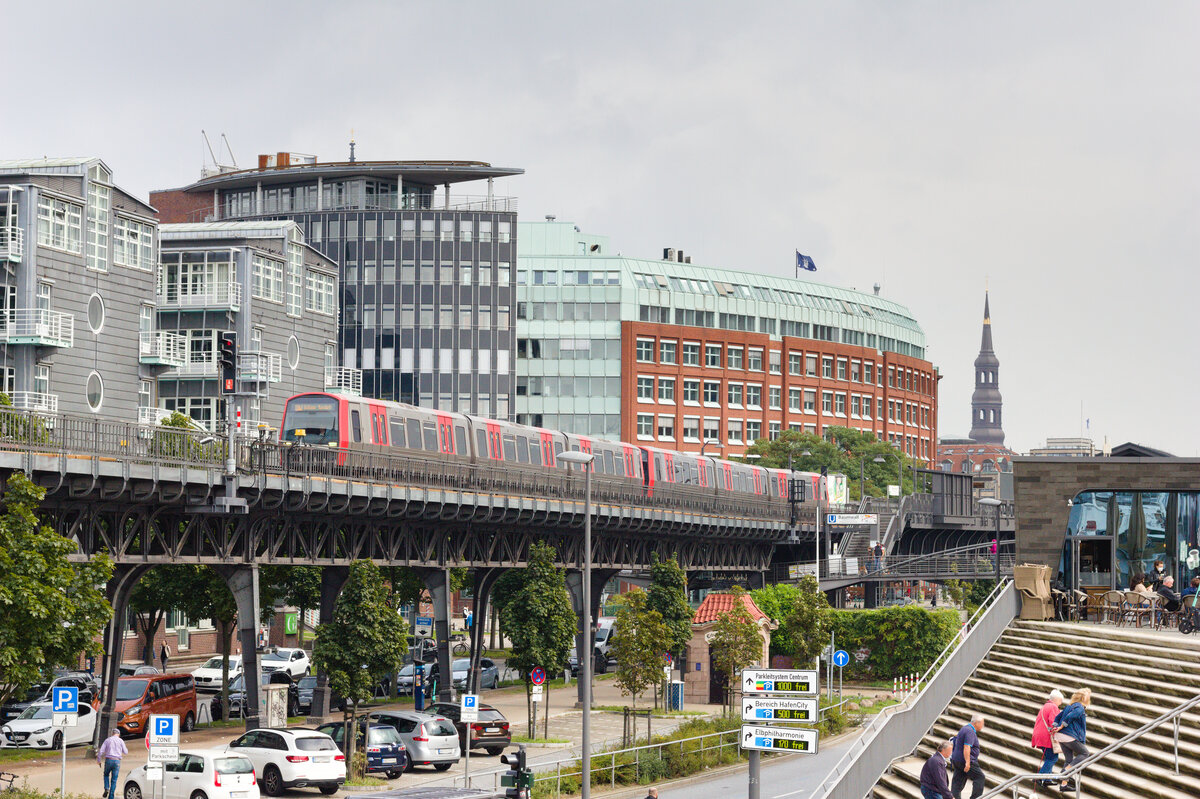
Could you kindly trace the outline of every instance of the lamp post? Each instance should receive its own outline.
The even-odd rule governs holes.
[[[583,651],[576,652],[584,688],[584,702],[582,726],[582,777],[581,796],[585,799],[590,798],[590,713],[592,701],[592,680],[593,646],[591,608],[591,574],[592,566],[591,543],[591,495],[593,454],[576,451],[565,451],[558,456],[561,461],[583,467],[585,475],[583,594],[582,600],[584,619],[584,641],[586,648],[586,657]]]
[[[978,502],[982,505],[991,506],[995,508],[995,576],[996,582],[998,585],[1001,578],[1000,557],[1000,511],[1001,507],[1004,503],[1000,500],[995,498],[981,498]]]
[[[704,456],[704,451],[707,446],[711,445],[719,449],[723,449],[724,445],[720,442],[716,440],[707,439],[702,442],[699,455],[702,457]]]

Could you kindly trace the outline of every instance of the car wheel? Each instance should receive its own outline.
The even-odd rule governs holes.
[[[338,791],[339,787],[336,783],[332,784],[324,784],[320,786],[320,790],[322,794],[326,795],[330,795],[334,794]]]
[[[195,728],[195,718],[193,713],[188,712],[184,719],[182,727],[183,732],[192,732]]]
[[[123,795],[125,799],[142,799],[142,793],[139,785],[134,782],[128,782],[125,786]]]
[[[400,777],[403,772],[402,770],[391,770],[386,773],[387,779],[396,779]]]
[[[485,750],[489,756],[495,757],[500,755],[503,751],[503,748],[497,747],[492,747]]]
[[[190,795],[190,799],[208,799],[207,795],[204,791],[200,790],[196,790]]]
[[[292,717],[296,717],[300,715],[300,709],[298,700],[293,700],[289,705],[289,711],[288,715]]]
[[[276,796],[280,794],[283,789],[281,773],[275,765],[268,765],[265,769],[263,773],[261,782],[263,790],[268,796]]]
[[[454,764],[450,763],[439,763],[434,765],[435,770],[440,771],[447,771]]]
[[[56,751],[62,749],[63,745],[63,732],[55,732],[52,739],[51,745],[51,749],[56,750]]]
[[[311,667],[306,667],[303,676],[310,676],[311,674]]]

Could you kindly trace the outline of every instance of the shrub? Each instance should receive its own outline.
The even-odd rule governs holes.
[[[922,674],[958,632],[960,625],[957,610],[928,610],[914,605],[868,610],[829,610],[830,620],[839,648],[852,652],[860,648],[870,650],[869,656],[861,663],[854,657],[844,670],[847,679],[870,678],[887,680],[907,674]]]

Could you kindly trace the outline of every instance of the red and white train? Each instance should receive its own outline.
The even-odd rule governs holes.
[[[305,393],[287,399],[279,440],[354,450],[408,449],[471,462],[497,462],[552,469],[565,468],[558,455],[573,450],[593,454],[595,472],[641,484],[650,496],[658,485],[685,485],[787,500],[787,470],[767,468],[705,456],[601,439],[386,401],[328,393]],[[814,498],[821,487],[821,475],[810,472],[793,473],[809,482],[805,497]]]

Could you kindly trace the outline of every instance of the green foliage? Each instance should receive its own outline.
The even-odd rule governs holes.
[[[36,413],[27,411],[18,411],[14,413],[3,413],[0,417],[0,437],[7,439],[31,443],[48,443],[50,439],[50,432],[45,419]],[[7,394],[0,392],[0,408],[12,408],[12,401]]]
[[[964,609],[969,616],[974,613],[995,588],[995,580],[987,580],[968,581],[960,580],[946,580],[944,584],[945,592],[954,604]]]
[[[795,643],[783,625],[784,620],[788,617],[799,600],[800,589],[795,583],[779,583],[767,585],[760,589],[751,590],[750,594],[755,603],[767,616],[781,626],[771,634],[770,654],[790,656],[795,655]]]
[[[153,641],[160,626],[171,611],[180,611],[195,619],[204,618],[209,614],[197,608],[208,602],[207,590],[197,593],[198,567],[187,565],[160,565],[152,568],[140,578],[131,596],[129,605],[134,614],[134,623],[143,639],[142,660],[148,664],[154,660]]]
[[[907,674],[922,674],[957,633],[960,626],[958,612],[953,610],[931,610],[913,605],[872,610],[828,610],[827,614],[839,648],[851,652],[864,647],[871,653],[861,665],[854,657],[843,673],[846,679],[870,678],[887,680]]]
[[[624,694],[631,695],[635,707],[638,695],[651,686],[659,684],[663,678],[664,655],[670,642],[670,634],[661,614],[656,610],[649,608],[647,593],[638,587],[625,594],[615,622],[612,655],[617,660],[616,682]]]
[[[46,491],[32,483],[22,472],[16,472],[8,479],[0,507],[0,617],[0,703],[24,692],[54,667],[75,666],[81,653],[99,654],[98,638],[113,612],[105,596],[104,585],[112,575],[113,564],[105,554],[96,555],[87,563],[72,564],[67,558],[78,550],[74,543],[40,522],[35,512]]]
[[[148,449],[151,454],[159,457],[192,461],[213,461],[222,459],[225,455],[227,441],[216,439],[201,445],[195,422],[187,415],[177,411],[162,420],[154,430]]]
[[[658,612],[667,628],[669,640],[666,650],[676,654],[681,653],[690,641],[692,633],[691,623],[694,615],[687,598],[687,578],[674,555],[670,560],[661,561],[655,553],[652,555],[651,580],[646,601],[647,608]]]
[[[903,463],[903,482],[905,493],[912,491],[912,459],[892,447],[889,443],[876,439],[873,434],[845,427],[827,426],[824,431],[829,440],[811,433],[790,430],[784,431],[773,441],[761,438],[748,448],[746,454],[762,456],[754,462],[763,467],[786,468],[791,454],[794,469],[801,471],[840,473],[847,475],[851,500],[859,500],[859,486],[860,462],[862,462],[866,493],[871,496],[884,496],[887,485],[896,483],[900,463]],[[884,462],[876,464],[875,457],[881,457]],[[800,455],[807,450],[809,455]]]
[[[826,644],[829,630],[828,603],[826,596],[819,588],[816,577],[810,574],[804,574],[798,584],[795,601],[781,625],[781,629],[793,647],[792,655],[802,664],[808,664],[815,660]]]
[[[720,615],[714,623],[710,645],[713,667],[727,676],[727,686],[736,686],[739,671],[762,659],[763,644],[758,625],[754,622],[745,606],[739,602],[729,611]],[[735,585],[729,592],[739,597],[747,592]],[[731,704],[734,691],[727,689],[727,701]]]

